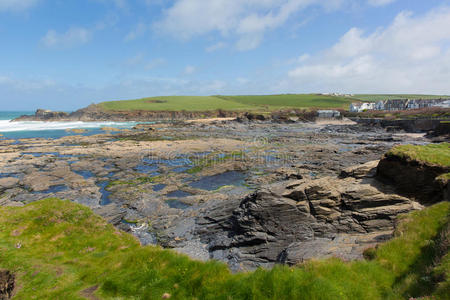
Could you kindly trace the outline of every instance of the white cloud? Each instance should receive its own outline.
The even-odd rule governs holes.
[[[299,57],[298,57],[297,61],[300,63],[302,63],[308,60],[311,56],[308,54],[304,54],[302,55]]]
[[[37,4],[38,0],[0,0],[0,12],[3,11],[20,11],[28,9]]]
[[[189,75],[193,74],[196,70],[197,69],[193,66],[190,65],[186,66],[183,72],[184,73],[182,74]]]
[[[45,46],[49,48],[63,49],[68,48],[79,46],[87,43],[92,40],[95,33],[105,30],[112,27],[116,25],[118,21],[118,17],[113,14],[108,14],[106,17],[89,27],[82,27],[74,26],[70,27],[67,31],[60,33],[53,29],[48,30],[44,37],[41,39],[41,43]]]
[[[220,42],[216,43],[207,47],[205,50],[207,52],[213,52],[224,48],[228,45],[227,44],[223,42]]]
[[[368,3],[373,6],[384,6],[392,3],[396,1],[397,0],[368,0]]]
[[[91,40],[92,36],[92,30],[87,29],[82,27],[72,27],[63,33],[59,33],[54,30],[49,30],[46,34],[40,41],[47,47],[52,48],[66,48],[81,45],[86,43]]]
[[[338,8],[345,0],[249,0],[245,1],[239,0],[176,0],[173,6],[166,11],[163,19],[154,25],[158,32],[167,33],[177,38],[184,39],[189,39],[193,37],[208,34],[212,32],[218,32],[224,37],[236,39],[236,47],[240,50],[248,50],[256,48],[262,41],[266,32],[277,28],[287,22],[293,15],[306,8],[313,5],[321,6],[326,10]]]
[[[366,35],[361,29],[352,28],[332,47],[320,54],[310,57],[288,73],[288,78],[280,84],[280,88],[289,89],[301,89],[305,91],[375,92],[404,92],[449,94],[450,90],[448,82],[450,77],[450,7],[440,7],[420,16],[415,16],[407,12],[400,13],[388,27],[379,29],[372,33]]]

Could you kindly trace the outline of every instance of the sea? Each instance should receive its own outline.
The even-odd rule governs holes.
[[[131,128],[137,124],[136,122],[83,122],[79,121],[67,122],[54,122],[32,121],[11,122],[11,120],[23,115],[33,115],[35,111],[0,111],[0,139],[12,139],[35,138],[52,138],[54,139],[72,135],[79,135],[81,134],[72,132],[71,129],[85,129],[86,131],[80,135],[90,135],[105,133],[106,132],[100,129],[103,127],[112,127],[122,129],[127,129]]]

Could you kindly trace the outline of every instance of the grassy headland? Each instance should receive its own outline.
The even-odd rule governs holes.
[[[17,278],[16,299],[128,299],[161,299],[164,293],[170,294],[172,299],[405,299],[427,295],[434,295],[444,300],[450,289],[448,243],[445,237],[448,232],[450,203],[445,202],[402,217],[394,239],[378,248],[367,251],[372,260],[346,263],[336,259],[313,261],[294,267],[279,266],[271,270],[259,270],[249,273],[232,274],[224,264],[216,262],[198,262],[170,251],[150,246],[142,247],[135,238],[114,228],[84,206],[56,199],[46,199],[18,208],[0,207],[0,267],[14,272]]]
[[[263,106],[270,110],[275,110],[289,108],[334,108],[347,109],[352,100],[346,97],[314,94],[284,94],[282,95],[258,95],[236,96],[217,96],[219,98],[251,106]]]
[[[412,160],[429,164],[442,166],[445,167],[450,167],[450,143],[438,143],[440,144],[417,145],[403,145],[397,146],[393,148],[387,152],[387,156],[396,156],[401,157],[408,160]]]
[[[121,111],[131,111],[135,110],[154,111],[206,111],[223,109],[221,110],[234,110],[238,111],[255,109],[253,107],[239,103],[225,100],[212,96],[161,96],[163,97],[142,98],[144,99],[101,102],[100,106],[106,110]]]
[[[221,110],[225,111],[269,112],[290,109],[339,109],[348,110],[351,103],[357,101],[374,101],[392,99],[400,99],[404,98],[413,99],[422,99],[439,98],[444,96],[422,95],[375,95],[365,94],[350,96],[352,97],[318,94],[281,94],[277,95],[252,95],[230,96],[223,95],[207,96],[169,96],[153,97],[131,100],[127,100],[109,101],[100,103],[98,106],[107,111],[175,111],[198,112],[214,111]]]
[[[155,97],[132,100],[115,101],[103,102],[98,105],[107,110],[120,111],[136,110],[157,111],[207,111],[216,110],[239,111],[256,111],[260,112],[271,111],[290,108],[336,108],[346,109],[353,100],[349,98],[334,96],[311,94],[285,94],[281,95],[243,96],[171,96]]]

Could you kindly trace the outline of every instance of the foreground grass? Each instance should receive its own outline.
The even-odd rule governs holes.
[[[149,111],[195,111],[199,112],[206,111],[222,110],[231,111],[251,111],[266,112],[288,108],[339,108],[348,109],[349,105],[353,100],[348,98],[333,96],[310,94],[285,94],[283,95],[237,96],[172,96],[145,98],[135,100],[113,101],[100,103],[100,106],[107,110],[120,111],[144,110]]]
[[[259,270],[249,273],[231,274],[225,265],[217,262],[201,263],[156,247],[142,247],[132,236],[117,230],[84,206],[56,199],[45,199],[20,208],[0,208],[0,267],[14,272],[18,278],[17,299],[75,299],[92,298],[94,291],[96,297],[108,299],[160,299],[164,293],[169,293],[173,299],[407,299],[411,296],[435,295],[443,300],[449,292],[449,266],[448,249],[442,252],[442,233],[448,222],[450,203],[441,203],[422,211],[403,217],[395,238],[372,252],[373,260],[345,263],[335,259],[310,262],[294,268],[279,266],[269,271]]]
[[[406,159],[438,165],[446,167],[450,167],[450,143],[441,143],[439,144],[417,145],[403,145],[397,146],[391,149],[386,155],[398,156]]]

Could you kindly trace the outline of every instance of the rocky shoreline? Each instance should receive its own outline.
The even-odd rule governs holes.
[[[235,117],[241,114],[237,112],[225,111],[206,111],[198,112],[176,111],[107,111],[103,109],[98,105],[94,104],[70,113],[58,111],[54,111],[42,109],[37,110],[34,115],[24,115],[13,120],[14,121],[45,121],[50,122],[73,121],[96,122],[102,121],[123,122],[138,122],[159,121],[182,120],[186,120],[199,118],[226,117]]]
[[[256,114],[248,112],[219,110],[199,111],[146,111],[142,110],[130,111],[118,111],[104,110],[98,105],[94,104],[71,113],[41,109],[37,110],[34,115],[23,115],[13,120],[13,122],[26,121],[43,121],[50,122],[73,121],[96,122],[102,121],[125,122],[131,121],[136,122],[163,121],[185,121],[195,119],[226,118],[238,118],[241,122],[246,120],[253,121],[270,121],[283,122],[314,121],[316,118],[316,112],[296,109],[285,111],[279,111],[266,114]]]
[[[53,140],[47,139],[0,140],[0,205],[19,206],[44,198],[57,197],[86,205],[120,229],[131,232],[144,244],[157,244],[186,254],[199,260],[214,259],[225,261],[235,271],[250,270],[260,266],[269,267],[279,263],[295,264],[308,259],[335,256],[346,260],[361,259],[364,250],[390,237],[395,225],[396,215],[421,208],[419,203],[397,193],[395,189],[376,176],[378,161],[392,146],[399,144],[424,144],[431,141],[422,135],[388,132],[381,127],[343,123],[276,123],[264,120],[251,120],[247,117],[234,120],[218,120],[211,122],[181,122],[138,126],[133,130],[90,136],[75,135]]]
[[[63,122],[77,121],[90,122],[184,122],[195,119],[201,119],[205,120],[217,118],[221,119],[232,118],[242,123],[253,122],[293,123],[314,122],[321,121],[325,111],[310,110],[302,109],[294,109],[275,111],[268,113],[259,113],[235,111],[218,110],[202,111],[147,111],[143,110],[129,111],[115,111],[103,109],[100,105],[93,104],[85,108],[83,108],[71,113],[39,109],[32,115],[24,115],[12,120],[13,122],[28,121]],[[393,120],[382,118],[370,118],[354,117],[352,113],[350,120],[359,124],[363,127],[380,127],[390,132],[426,133],[429,137],[439,141],[444,141],[450,137],[450,124],[447,118],[442,118],[433,119],[427,118],[403,119]],[[341,111],[334,111],[337,115],[330,118],[336,120],[342,120],[348,113]],[[326,121],[331,120],[327,114]]]

